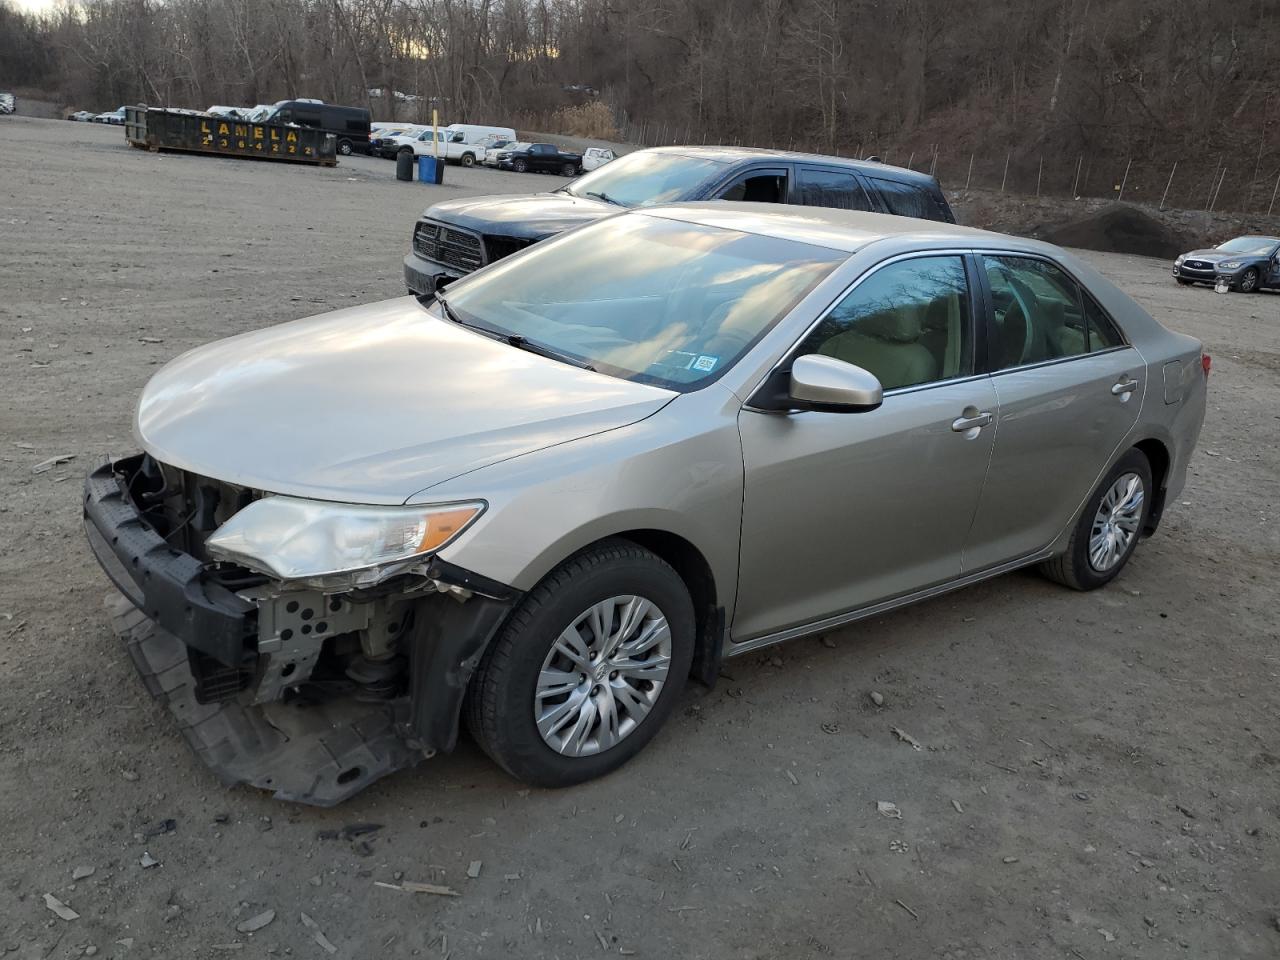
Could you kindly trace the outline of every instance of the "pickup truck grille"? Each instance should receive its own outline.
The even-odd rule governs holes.
[[[430,221],[420,221],[415,228],[413,244],[415,252],[425,258],[453,268],[463,273],[469,273],[483,265],[484,259],[480,236]]]
[[[497,235],[484,235],[484,244],[487,263],[492,263],[517,252],[532,244],[534,241],[528,239]]]

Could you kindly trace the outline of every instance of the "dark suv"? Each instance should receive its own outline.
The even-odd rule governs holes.
[[[751,148],[717,147],[660,147],[625,155],[548,194],[490,196],[451,200],[431,206],[414,226],[411,251],[404,260],[405,280],[411,292],[426,297],[449,282],[539,241],[625,208],[675,202],[722,199],[732,201],[774,202],[878,212],[954,223],[954,217],[934,177],[874,162]]]

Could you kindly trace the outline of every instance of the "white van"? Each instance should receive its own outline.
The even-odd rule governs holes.
[[[436,155],[470,168],[484,158],[485,150],[489,144],[498,139],[515,140],[515,131],[511,128],[466,124],[451,124],[437,130],[434,145],[431,130],[427,130],[412,142],[413,153],[425,156]]]

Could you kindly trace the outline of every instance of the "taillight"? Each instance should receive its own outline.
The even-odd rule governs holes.
[[[1204,374],[1207,378],[1211,372],[1212,363],[1211,356],[1206,353],[1202,353],[1201,363]]]

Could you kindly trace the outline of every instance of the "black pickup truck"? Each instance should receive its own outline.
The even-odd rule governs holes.
[[[498,155],[497,164],[499,168],[522,172],[553,172],[572,177],[581,173],[582,154],[562,151],[551,143],[532,143],[521,148],[502,152]]]

